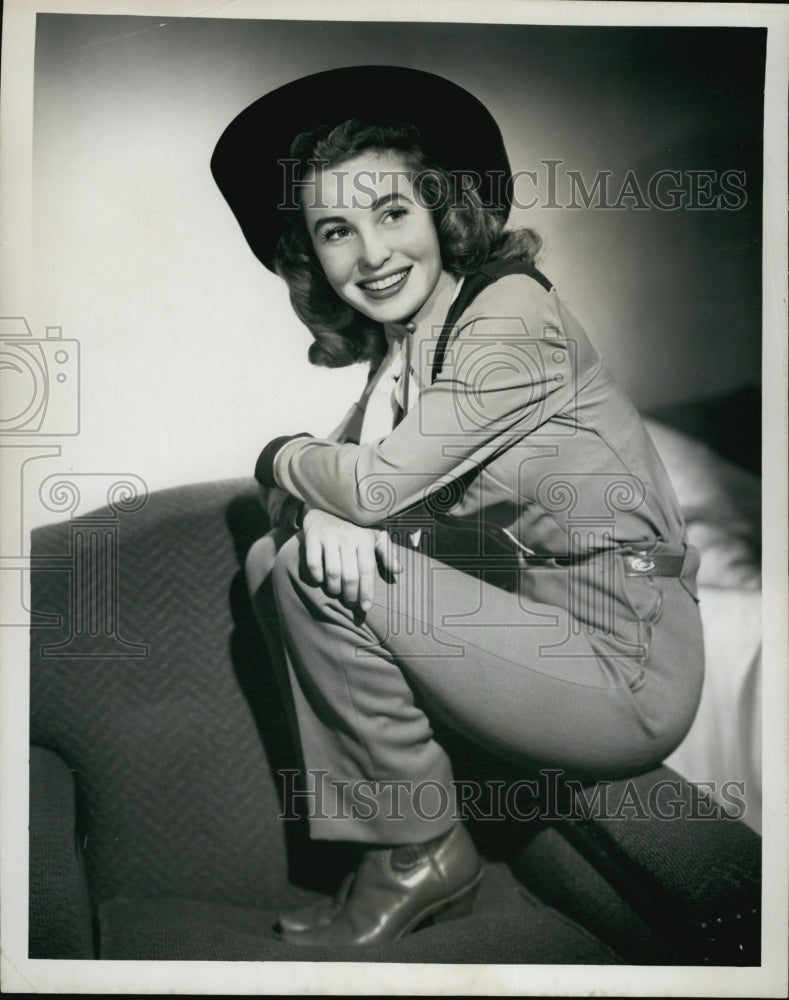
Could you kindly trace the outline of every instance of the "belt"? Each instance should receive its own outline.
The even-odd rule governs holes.
[[[548,568],[552,566],[559,566],[568,568],[585,565],[595,558],[608,554],[621,555],[623,559],[625,577],[653,576],[660,577],[679,577],[683,569],[686,554],[651,553],[647,551],[623,553],[614,549],[601,551],[582,556],[549,556],[537,557],[537,560]]]

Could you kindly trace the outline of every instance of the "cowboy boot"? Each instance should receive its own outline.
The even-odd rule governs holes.
[[[317,901],[284,914],[280,915],[273,928],[276,936],[281,937],[285,932],[296,931],[301,931],[313,926],[321,926],[331,922],[346,900],[354,878],[354,873],[350,872],[343,880],[339,888],[333,897],[324,897]]]
[[[315,922],[309,926],[290,929],[283,927],[281,940],[300,945],[364,945],[396,940],[409,933],[430,917],[434,920],[450,919],[470,912],[482,872],[481,861],[472,840],[462,824],[458,823],[447,833],[427,843],[368,850],[346,889],[344,902],[319,909]]]

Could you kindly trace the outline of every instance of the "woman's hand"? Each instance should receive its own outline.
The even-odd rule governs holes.
[[[402,569],[390,537],[385,530],[359,526],[316,508],[306,507],[303,523],[306,563],[310,574],[316,583],[321,584],[329,595],[342,597],[343,601],[350,606],[359,605],[363,611],[368,611],[372,605],[377,567],[379,563],[383,571],[397,575]]]

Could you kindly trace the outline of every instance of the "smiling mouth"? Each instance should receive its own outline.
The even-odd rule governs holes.
[[[384,293],[392,292],[401,286],[407,278],[410,271],[410,267],[399,270],[381,278],[357,283],[363,291],[377,295]]]

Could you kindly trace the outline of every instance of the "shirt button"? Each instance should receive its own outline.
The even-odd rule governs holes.
[[[414,333],[416,329],[416,323],[412,321],[405,324],[405,330],[409,333]]]

